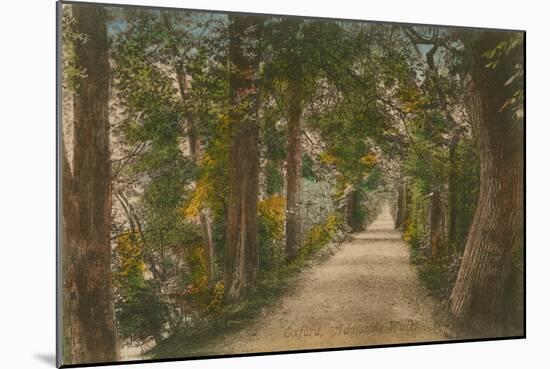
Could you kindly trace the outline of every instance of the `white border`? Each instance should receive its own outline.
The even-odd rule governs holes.
[[[545,362],[546,334],[549,330],[548,277],[545,272],[550,262],[548,222],[548,142],[550,138],[548,113],[549,79],[548,14],[542,2],[496,1],[436,1],[420,0],[364,1],[342,0],[329,2],[285,0],[270,1],[236,0],[229,1],[216,0],[121,0],[113,2],[175,7],[256,12],[389,21],[521,29],[527,29],[527,174],[527,218],[528,226],[527,249],[527,269],[528,311],[527,340],[393,348],[225,359],[134,365],[128,367],[189,368],[212,368],[223,367],[229,369],[300,367],[341,368],[389,367],[420,368],[448,368],[483,367],[517,368],[529,363]],[[0,181],[0,246],[2,250],[0,324],[2,343],[1,367],[28,368],[52,367],[55,347],[55,59],[55,4],[53,0],[4,1],[0,14],[1,56],[0,160],[2,173]]]

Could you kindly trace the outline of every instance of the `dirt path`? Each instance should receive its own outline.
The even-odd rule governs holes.
[[[419,282],[416,272],[410,264],[408,246],[400,239],[400,233],[395,230],[389,209],[386,205],[379,217],[365,232],[354,235],[352,240],[346,243],[330,258],[303,273],[299,278],[296,288],[258,318],[256,322],[236,334],[226,336],[206,350],[214,354],[275,351],[335,347],[443,340],[449,338],[444,329],[437,326],[432,316],[435,304]]]

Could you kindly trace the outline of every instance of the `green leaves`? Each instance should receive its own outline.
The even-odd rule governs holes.
[[[523,40],[523,34],[518,32],[512,33],[510,38],[497,44],[496,48],[489,50],[482,54],[488,61],[488,62],[485,66],[493,69],[497,67],[504,57],[508,56],[517,48],[522,46]]]

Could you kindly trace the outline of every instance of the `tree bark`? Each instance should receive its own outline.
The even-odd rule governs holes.
[[[446,255],[446,243],[447,239],[446,235],[445,208],[440,188],[435,188],[432,193],[430,204],[430,232],[429,236],[430,246],[430,260],[433,261],[440,259]]]
[[[230,40],[229,51],[231,108],[229,114],[229,120],[231,131],[229,161],[229,191],[226,236],[226,256],[225,297],[228,301],[239,300],[246,289],[254,285],[259,266],[257,238],[258,224],[259,150],[259,119],[258,115],[259,101],[259,75],[260,41],[262,29],[262,21],[260,17],[250,16],[230,15],[229,20],[229,34]]]
[[[456,249],[457,235],[458,203],[457,193],[458,191],[457,180],[458,173],[456,152],[458,144],[460,140],[460,132],[456,129],[453,130],[449,147],[449,238],[449,242],[453,249]]]
[[[511,268],[511,259],[514,248],[523,247],[524,215],[523,185],[524,181],[523,152],[523,124],[515,122],[510,111],[500,109],[513,93],[505,84],[509,77],[514,74],[516,63],[523,63],[522,54],[513,59],[511,55],[501,59],[495,68],[486,68],[487,59],[483,57],[484,53],[495,48],[498,44],[506,40],[507,34],[502,32],[482,31],[477,33],[473,40],[465,40],[471,72],[464,78],[468,111],[479,146],[480,154],[480,189],[477,207],[467,240],[459,273],[450,298],[451,314],[459,321],[480,326],[490,334],[499,331],[506,318],[507,304],[505,297],[505,283],[509,276]]]
[[[64,149],[62,161],[63,192],[62,196],[63,210],[62,218],[63,226],[62,252],[63,256],[63,296],[64,364],[77,364],[116,361],[116,340],[111,285],[111,255],[110,232],[111,196],[108,103],[109,95],[109,68],[106,11],[100,7],[77,5],[72,7],[75,31],[86,36],[76,40],[74,46],[76,67],[85,73],[77,80],[73,103],[74,121],[73,162],[72,171]]]
[[[207,268],[208,286],[212,287],[214,283],[215,277],[214,265],[215,259],[214,248],[212,238],[211,225],[210,218],[207,211],[204,209],[199,210],[199,219],[201,230],[201,235],[205,250]]]
[[[302,242],[302,225],[303,221],[301,212],[302,190],[302,146],[301,142],[302,124],[302,106],[300,88],[300,78],[297,76],[293,76],[289,82],[288,127],[287,149],[286,172],[286,254],[287,262],[294,260],[297,255]]]
[[[432,192],[430,202],[429,235],[429,258],[430,262],[434,262],[444,256],[446,256],[448,239],[447,224],[446,220],[447,216],[446,207],[447,203],[443,201],[444,197],[444,191],[448,187],[444,187],[441,178],[437,178],[435,183],[432,184]],[[448,122],[454,126],[456,125],[448,106],[445,94],[442,90],[442,82],[434,58],[440,46],[437,42],[429,51],[426,55],[429,72],[428,77],[432,84],[435,92],[439,107],[445,118]],[[451,186],[448,189],[450,192]]]

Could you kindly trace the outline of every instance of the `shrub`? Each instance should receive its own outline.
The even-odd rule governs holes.
[[[335,237],[337,232],[341,229],[343,222],[341,216],[334,214],[330,214],[327,218],[325,222],[319,224],[312,227],[305,238],[303,246],[301,250],[301,257],[307,257],[313,254],[329,243]]]
[[[205,250],[203,246],[197,245],[189,250],[186,258],[190,272],[190,281],[183,292],[182,297],[185,304],[192,306],[192,310],[196,311],[200,317],[205,318],[221,314],[223,310],[223,298],[224,286],[223,281],[218,281],[213,284],[209,284],[207,274],[207,261],[205,255]]]
[[[284,261],[285,229],[285,210],[286,204],[285,197],[281,196],[271,196],[259,202],[259,248],[260,270],[264,273],[270,274],[277,271],[282,265]]]
[[[163,325],[167,318],[167,307],[158,294],[159,289],[155,282],[144,278],[145,265],[143,261],[141,240],[136,232],[127,231],[116,237],[116,246],[114,250],[115,262],[114,281],[115,289],[115,310],[119,329],[122,336],[142,340],[150,336],[154,336],[157,341],[161,339]]]

